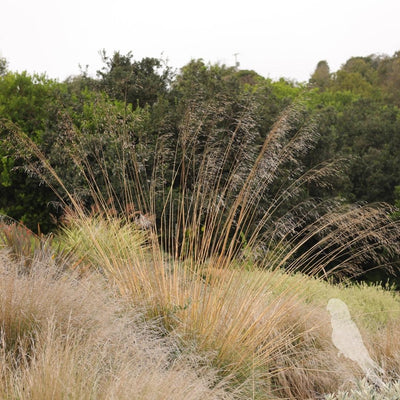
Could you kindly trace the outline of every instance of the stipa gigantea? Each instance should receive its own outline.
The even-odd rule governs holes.
[[[242,383],[250,375],[270,382],[274,374],[286,374],[274,361],[282,350],[288,359],[297,346],[287,346],[303,337],[306,315],[290,325],[285,324],[286,317],[294,308],[302,286],[289,286],[274,297],[274,285],[282,285],[288,275],[280,274],[281,269],[290,272],[300,271],[315,275],[357,268],[360,262],[398,253],[399,224],[391,220],[388,206],[353,206],[307,197],[308,185],[327,186],[340,172],[343,160],[328,162],[309,170],[304,169],[300,158],[319,140],[315,124],[300,105],[291,106],[280,116],[265,138],[259,137],[255,103],[247,96],[239,103],[218,99],[204,101],[192,100],[175,129],[149,143],[132,143],[132,132],[135,128],[135,116],[121,119],[108,103],[94,111],[102,114],[101,132],[90,132],[76,127],[65,117],[68,134],[60,135],[60,145],[73,163],[70,167],[87,183],[85,187],[70,187],[39,149],[24,136],[14,131],[25,151],[29,149],[36,162],[30,164],[30,170],[38,174],[58,191],[61,200],[72,207],[74,213],[64,231],[64,243],[86,257],[89,263],[103,271],[119,288],[121,293],[147,309],[148,315],[160,317],[166,328],[179,334],[184,343],[193,343],[203,351],[213,351],[215,364]],[[276,279],[254,277],[258,268],[276,272]],[[140,226],[140,217],[145,215],[154,222]],[[89,204],[98,214],[95,218],[86,211]],[[307,387],[309,391],[316,385],[315,381]]]

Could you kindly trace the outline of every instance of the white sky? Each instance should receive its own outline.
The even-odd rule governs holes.
[[[238,58],[242,69],[252,69],[266,77],[277,78],[281,76],[301,81],[308,80],[319,60],[327,60],[333,72],[350,57],[385,53],[391,55],[400,48],[400,0],[230,0],[112,0],[0,0],[0,55],[7,58],[11,71],[46,72],[49,77],[62,79],[80,72],[78,65],[89,65],[89,71],[93,76],[102,64],[98,51],[105,48],[110,55],[116,49],[125,54],[131,49],[136,60],[145,57],[166,57],[170,66],[180,68],[193,58],[234,65],[234,53],[239,53]]]

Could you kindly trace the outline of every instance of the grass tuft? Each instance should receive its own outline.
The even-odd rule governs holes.
[[[69,396],[119,398],[133,393],[129,388],[134,387],[143,398],[184,398],[233,396],[224,385],[228,379],[231,392],[239,391],[241,398],[270,398],[309,399],[350,387],[352,382],[362,377],[358,366],[339,356],[332,343],[326,303],[331,293],[349,300],[349,307],[361,312],[362,332],[374,357],[389,368],[392,377],[400,370],[395,360],[399,342],[382,339],[399,325],[398,314],[389,315],[387,307],[398,309],[398,300],[373,288],[332,286],[322,280],[342,281],[358,272],[364,264],[381,265],[400,253],[400,224],[390,218],[391,208],[386,205],[349,205],[337,200],[309,198],[308,187],[326,188],[340,174],[341,160],[335,160],[305,171],[300,159],[317,141],[316,125],[301,106],[295,105],[285,110],[261,143],[250,96],[234,106],[225,99],[189,104],[176,132],[155,142],[156,154],[147,154],[148,147],[130,144],[130,134],[119,125],[113,131],[111,116],[108,124],[110,131],[100,141],[71,125],[61,137],[63,148],[73,162],[76,173],[86,181],[86,188],[68,187],[40,150],[24,136],[16,134],[35,162],[29,167],[57,191],[67,210],[63,226],[55,240],[62,251],[72,255],[77,287],[95,276],[102,279],[108,296],[115,290],[121,300],[142,311],[145,321],[157,321],[158,326],[183,354],[199,354],[207,372],[193,375],[193,369],[183,368],[179,357],[171,363],[151,364],[157,379],[149,373],[138,381],[132,381],[126,348],[120,350],[119,332],[127,333],[112,307],[105,326],[93,316],[93,331],[82,336],[80,329],[85,323],[73,324],[75,303],[67,304],[71,317],[37,303],[39,294],[28,300],[34,309],[27,314],[23,313],[8,299],[4,320],[5,342],[11,337],[28,375],[18,378],[42,396],[39,376],[44,373],[50,390],[61,398],[66,395],[59,383],[61,370],[39,369],[44,365],[52,365],[58,357],[73,372],[65,378],[68,386],[78,388]],[[110,300],[91,295],[87,305],[99,300],[96,316]],[[369,307],[383,307],[385,316],[368,317]],[[3,291],[13,300],[14,280]],[[23,327],[26,315],[37,315],[27,329]],[[64,280],[52,278],[48,294]],[[377,301],[361,304],[368,291]],[[104,341],[109,328],[117,341]],[[72,294],[65,293],[65,299],[79,298],[77,288]],[[111,158],[103,146],[106,141],[114,151]],[[24,337],[31,341],[30,348],[21,346]],[[6,387],[22,387],[17,379]],[[174,387],[174,376],[184,381]],[[77,368],[81,368],[89,374],[77,375]],[[195,376],[208,382],[199,386]],[[51,295],[58,299],[61,287]],[[91,392],[83,382],[92,382]],[[74,352],[82,339],[83,347]],[[15,275],[16,283],[23,278]],[[61,300],[50,304],[64,304]]]

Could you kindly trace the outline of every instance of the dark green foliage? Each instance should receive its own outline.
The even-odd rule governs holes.
[[[331,79],[323,92],[314,90],[311,94],[310,101],[310,106],[320,114],[320,129],[323,146],[319,146],[313,156],[314,161],[344,155],[350,157],[351,161],[348,170],[348,183],[343,189],[342,194],[351,201],[361,201],[376,202],[385,201],[393,204],[394,187],[400,183],[400,112],[396,98],[400,90],[399,84],[396,80],[399,75],[395,73],[399,60],[399,52],[392,57],[382,56],[354,57],[348,60],[339,71],[331,75]]]
[[[296,162],[286,159],[280,176],[270,188],[272,193],[303,170],[332,159],[340,161],[345,177],[334,176],[326,186],[309,183],[298,195],[304,202],[310,197],[324,199],[335,196],[348,201],[395,202],[395,187],[400,185],[400,112],[399,53],[389,56],[352,57],[338,71],[332,74],[326,61],[319,63],[307,86],[285,80],[273,81],[262,77],[253,71],[243,71],[223,65],[207,64],[202,60],[192,60],[175,75],[162,59],[150,58],[135,60],[131,53],[124,55],[117,51],[109,57],[102,51],[104,66],[95,78],[89,77],[85,71],[63,83],[55,82],[43,76],[7,72],[6,60],[0,59],[0,116],[1,120],[0,167],[0,212],[25,223],[33,230],[39,224],[44,232],[55,227],[51,215],[61,212],[53,207],[59,200],[47,185],[52,185],[64,201],[68,201],[59,185],[40,168],[27,169],[17,148],[11,145],[16,132],[22,132],[35,142],[68,188],[73,188],[73,194],[89,208],[95,205],[84,182],[90,168],[90,178],[105,198],[115,202],[116,208],[127,200],[123,182],[118,178],[121,168],[132,169],[132,160],[125,159],[126,154],[117,149],[134,149],[137,165],[143,178],[131,174],[128,178],[129,186],[141,185],[143,190],[161,193],[170,183],[177,191],[185,178],[190,189],[197,184],[189,171],[196,171],[207,148],[222,148],[230,138],[227,133],[240,126],[221,176],[226,177],[232,166],[256,153],[281,112],[300,98],[307,109],[296,125],[297,131],[313,120],[318,126],[319,139],[303,153],[296,154]],[[195,161],[189,165],[175,165],[185,152]],[[162,209],[164,198],[155,196],[156,209]],[[152,188],[148,186],[155,173],[160,178]],[[83,145],[80,155],[75,152],[77,141]],[[135,207],[146,210],[151,207],[143,202]],[[40,165],[31,154],[31,166]],[[281,213],[292,206],[290,198]],[[77,167],[82,160],[86,160],[86,168]],[[189,135],[186,142],[183,138],[185,130]]]
[[[56,199],[51,190],[41,184],[40,180],[25,173],[23,161],[15,154],[11,145],[15,130],[22,131],[37,143],[41,143],[44,133],[51,122],[51,114],[60,91],[60,85],[44,76],[30,76],[25,72],[19,74],[9,72],[0,78],[0,133],[1,137],[0,148],[1,165],[0,180],[0,212],[18,221],[24,222],[30,229],[36,230],[39,224],[44,232],[55,226],[49,213],[57,213],[54,208],[49,207],[49,203]]]
[[[139,61],[133,60],[133,56],[130,52],[126,55],[123,55],[119,52],[114,52],[112,57],[107,56],[104,49],[101,54],[105,65],[98,73],[100,90],[104,90],[111,97],[130,104],[135,108],[153,104],[157,101],[158,97],[166,94],[172,77],[172,73],[169,67],[165,65],[161,59],[151,58],[146,57]]]
[[[331,76],[330,75],[330,69],[328,64],[325,60],[321,60],[318,64],[314,72],[311,77],[310,82],[313,86],[314,85],[322,90],[326,88],[330,83]]]
[[[346,138],[344,146],[351,150],[357,157],[354,163],[350,175],[353,186],[352,190],[356,199],[372,202],[377,201],[385,201],[393,204],[393,188],[399,182],[400,172],[400,114],[398,108],[384,106],[366,101],[359,101],[349,108],[343,118],[346,122],[342,130],[343,134]]]

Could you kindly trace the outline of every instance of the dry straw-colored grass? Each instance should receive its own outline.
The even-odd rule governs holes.
[[[20,272],[16,261],[11,259],[4,250],[0,255],[0,294],[1,298],[0,325],[1,338],[0,353],[0,398],[5,399],[132,399],[230,399],[235,397],[225,390],[221,381],[217,384],[215,375],[207,363],[189,352],[181,353],[177,342],[167,338],[162,339],[154,324],[144,322],[138,309],[131,307],[116,297],[114,292],[99,275],[88,274],[84,277],[61,271],[51,257],[46,260],[34,260],[29,271]]]

